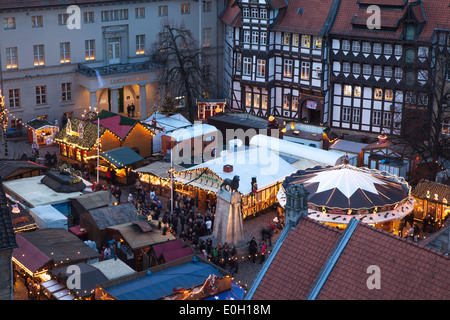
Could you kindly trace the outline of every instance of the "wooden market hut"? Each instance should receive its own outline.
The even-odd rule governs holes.
[[[42,146],[53,145],[55,136],[59,131],[59,126],[53,124],[47,120],[41,119],[34,119],[26,123],[26,125],[28,132],[28,141],[31,143],[36,142],[38,146]]]
[[[125,223],[137,221],[139,220],[138,212],[133,203],[125,202],[116,205],[106,206],[79,212],[79,225],[86,230],[88,239],[96,242],[97,247],[101,247],[110,239],[108,235],[107,228]]]
[[[160,161],[156,161],[147,165],[133,170],[133,171],[137,173],[144,190],[148,192],[154,190],[156,195],[161,195],[165,197],[170,197],[170,188],[171,184],[170,179],[170,172],[171,166],[170,162]],[[175,163],[172,164],[174,171],[179,171],[185,169]]]
[[[47,167],[43,165],[38,164],[34,162],[25,160],[4,160],[6,161],[1,161],[0,166],[0,176],[2,181],[6,181],[36,176],[42,175],[47,171]]]
[[[102,176],[106,176],[107,169],[115,170],[116,174],[115,183],[120,184],[126,185],[133,184],[139,176],[132,170],[139,167],[144,163],[144,158],[130,148],[126,146],[111,150],[100,153],[100,171]]]
[[[107,227],[108,239],[115,241],[120,242],[120,247],[117,251],[117,256],[135,270],[140,271],[147,269],[151,267],[150,250],[153,245],[175,240],[175,236],[168,231],[165,235],[162,229],[158,228],[158,222],[154,220],[149,222],[140,220],[135,220],[135,221],[113,226]]]
[[[74,197],[70,199],[71,205],[71,211],[73,219],[73,223],[76,225],[80,225],[80,219],[81,215],[88,214],[88,211],[102,207],[105,207],[109,205],[110,201],[112,201],[112,196],[108,190],[99,191],[88,193]]]
[[[450,186],[444,184],[433,182],[426,180],[421,180],[414,188],[410,194],[415,198],[414,215],[414,219],[422,224],[428,214],[434,223],[434,231],[440,229],[447,219],[450,213]]]

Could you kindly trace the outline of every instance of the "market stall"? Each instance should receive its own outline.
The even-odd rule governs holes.
[[[28,141],[31,143],[36,142],[40,146],[46,146],[54,144],[54,139],[55,135],[59,132],[59,126],[53,124],[46,120],[40,119],[34,119],[26,123],[26,125],[28,132]]]

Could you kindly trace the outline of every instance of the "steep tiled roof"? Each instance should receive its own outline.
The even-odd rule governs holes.
[[[267,268],[261,280],[256,283],[256,289],[252,287],[250,298],[254,300],[301,300],[305,299],[334,300],[436,300],[448,299],[450,295],[450,260],[448,256],[364,223],[354,219],[347,227],[350,231],[342,232],[309,219],[302,217],[296,227],[289,232],[275,255]],[[381,285],[380,289],[369,289],[368,283],[372,283],[370,278],[373,273],[370,269],[374,266],[379,268]]]
[[[239,6],[235,5],[237,0],[227,0],[227,5],[224,11],[219,17],[226,25],[232,25],[237,19],[240,14],[240,10]]]
[[[291,0],[288,7],[282,10],[281,11],[277,20],[273,28],[273,30],[289,32],[293,32],[312,35],[317,34],[323,29],[333,4],[333,1],[327,0],[306,1],[300,0]]]
[[[449,257],[430,249],[421,247],[416,243],[409,241],[363,223],[359,223],[321,290],[318,296],[318,300],[339,300],[344,299],[349,300],[447,300],[450,296],[450,264]],[[381,285],[380,289],[368,289],[367,282],[372,273],[367,271],[370,266],[379,266]]]
[[[300,300],[305,299],[310,289],[331,252],[341,233],[340,231],[316,222],[306,217],[302,217],[296,228],[291,230],[287,236],[251,299],[256,300]]]
[[[17,246],[13,226],[11,220],[11,214],[9,209],[7,203],[6,197],[2,187],[1,180],[0,181],[0,250],[13,248]]]

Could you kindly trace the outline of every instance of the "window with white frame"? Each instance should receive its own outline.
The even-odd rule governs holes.
[[[35,90],[36,96],[36,104],[39,105],[46,104],[46,86],[36,86]]]
[[[266,45],[267,43],[267,32],[261,32],[260,39],[260,44],[262,45]]]
[[[267,9],[260,9],[260,18],[263,19],[267,19],[268,15],[267,14]]]
[[[88,11],[90,12],[84,12],[84,23],[94,23],[94,12],[92,11]]]
[[[384,68],[384,75],[387,79],[388,78],[392,77],[393,74],[392,67],[386,66]]]
[[[428,57],[428,47],[419,47],[418,50],[418,57],[420,58],[424,58]]]
[[[403,69],[399,67],[396,67],[394,73],[395,71],[395,78],[399,78],[399,79],[403,78]]]
[[[376,54],[381,54],[382,52],[382,45],[379,43],[374,43],[373,46],[373,52]]]
[[[352,44],[352,51],[355,52],[360,52],[361,48],[360,47],[360,42],[358,41],[353,41]]]
[[[41,15],[37,15],[39,16],[32,16],[31,19],[32,27],[35,28],[43,27],[43,16]]]
[[[310,48],[311,44],[310,41],[311,43],[311,36],[307,35],[302,35],[302,41],[301,46],[304,48]]]
[[[14,69],[18,68],[18,62],[17,47],[9,47],[11,48],[6,48],[6,68],[9,69]]]
[[[258,8],[251,8],[251,18],[258,18],[259,16],[259,12]]]
[[[292,111],[298,111],[298,96],[293,96],[292,99],[292,103],[291,107]]]
[[[313,39],[313,48],[316,49],[321,49],[322,47],[322,38],[318,36],[314,36]]]
[[[20,106],[20,89],[9,89],[9,107],[12,108],[19,108]]]
[[[185,3],[181,4],[181,14],[189,14],[190,12],[190,3]]]
[[[283,38],[283,44],[286,45],[290,45],[290,41],[291,35],[290,33],[284,33]]]
[[[262,59],[257,59],[257,76],[260,77],[264,77],[265,75],[266,64],[266,60]]]
[[[352,123],[358,123],[360,122],[360,118],[361,110],[360,108],[353,108],[352,117]]]
[[[343,65],[343,72],[346,73],[350,73],[351,69],[350,63],[348,62],[344,62]]]
[[[261,105],[261,109],[267,110],[268,102],[268,96],[263,94],[262,97]]]
[[[242,58],[242,54],[241,53],[237,53],[236,60],[236,71],[241,71]]]
[[[251,75],[252,59],[253,58],[245,57],[244,56],[243,63],[243,74],[246,75]]]
[[[95,40],[85,40],[85,59],[86,61],[95,60]]]
[[[253,95],[253,107],[259,109],[260,107],[260,94],[256,93],[254,94]]]
[[[212,12],[212,1],[204,1],[202,5],[203,12]]]
[[[393,98],[394,94],[393,90],[389,89],[386,89],[385,92],[385,101],[393,101]]]
[[[283,109],[286,110],[290,110],[291,104],[291,96],[290,94],[287,94],[283,95]]]
[[[250,92],[246,92],[245,99],[245,106],[247,107],[251,107],[252,105],[252,93]]]
[[[402,46],[400,45],[395,45],[394,54],[397,56],[401,56],[402,54]]]
[[[357,63],[354,63],[353,66],[353,74],[355,74],[359,75],[361,72],[361,65]]]
[[[69,19],[69,14],[65,13],[63,14],[58,14],[58,25],[63,26],[67,25],[68,17]]]
[[[297,46],[298,47],[300,43],[300,35],[298,34],[293,34],[292,37],[292,44],[293,46]]]
[[[369,42],[363,42],[362,48],[362,52],[365,53],[370,53],[371,51],[371,46]]]
[[[371,75],[371,65],[367,64],[364,64],[363,67],[363,74],[366,75]]]
[[[166,5],[161,5],[163,6],[158,6],[158,16],[161,17],[168,16],[168,6]]]
[[[392,55],[393,51],[392,45],[390,44],[385,44],[384,47],[384,54],[387,55]]]
[[[392,124],[392,113],[390,112],[383,112],[383,127],[388,128],[390,128]]]
[[[342,43],[342,50],[345,51],[350,51],[350,41],[348,40],[343,40]]]
[[[248,30],[244,30],[243,33],[243,42],[246,43],[250,43],[250,31]]]
[[[373,111],[372,114],[372,124],[378,126],[381,124],[381,111]]]
[[[424,69],[419,69],[418,72],[418,80],[423,81],[427,81],[428,79],[428,71]]]
[[[4,26],[4,30],[11,30],[16,28],[15,19],[14,17],[10,17],[8,18],[4,18],[3,20]]]
[[[63,102],[67,102],[72,100],[72,96],[71,87],[72,89],[71,83],[62,83],[61,86],[61,91],[62,95],[61,97]]]
[[[70,47],[70,43],[68,42],[64,42],[60,43],[60,62],[61,64],[66,63],[70,63],[71,61]]]
[[[135,18],[137,19],[141,19],[145,18],[145,8],[143,7],[138,7],[140,8],[135,8]]]
[[[350,85],[344,85],[344,96],[351,96],[352,94],[352,86]]]
[[[343,107],[342,110],[342,121],[345,122],[350,122],[351,116],[351,108],[349,107]]]
[[[287,59],[285,59],[284,62],[284,76],[287,77],[292,77],[293,65],[293,60]]]
[[[373,70],[373,74],[376,76],[381,76],[382,74],[382,67],[379,65],[375,65]]]
[[[252,43],[254,44],[258,44],[259,42],[259,32],[257,31],[252,31]]]
[[[250,9],[248,8],[243,8],[242,13],[243,18],[249,18],[250,16]]]
[[[310,76],[310,63],[308,62],[302,62],[301,65],[301,79],[306,80],[308,80]]]
[[[136,35],[136,55],[141,55],[145,54],[145,35]]]
[[[361,88],[360,86],[355,86],[354,89],[354,97],[359,97],[357,98],[361,97],[361,91],[362,93]]]
[[[383,90],[378,88],[377,87],[374,91],[374,99],[378,100],[382,100],[383,98]]]
[[[33,48],[34,62],[34,66],[43,66],[45,63],[44,58],[44,45],[34,45]]]

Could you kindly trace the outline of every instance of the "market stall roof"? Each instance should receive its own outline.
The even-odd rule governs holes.
[[[193,171],[205,172],[209,171],[222,180],[227,178],[232,179],[236,174],[240,179],[238,191],[244,195],[251,193],[252,189],[251,183],[252,177],[256,177],[257,181],[258,189],[262,189],[272,185],[281,181],[287,176],[295,172],[295,168],[275,153],[268,149],[262,148],[248,148],[240,150],[227,152],[216,158],[195,166],[183,171],[178,172],[174,175],[176,180],[208,191],[217,192],[219,189],[221,181],[219,180],[212,184],[210,180],[203,181],[201,178],[192,177],[189,173]],[[234,169],[230,172],[224,172],[224,165],[232,165]]]
[[[91,266],[96,268],[104,274],[108,280],[112,280],[135,273],[137,272],[120,259],[108,259],[91,264]]]
[[[429,181],[424,179],[420,181],[413,189],[411,195],[419,199],[429,200],[433,202],[442,203],[447,205],[450,201],[450,186],[443,184]]]
[[[308,146],[285,140],[260,134],[252,137],[250,141],[250,146],[268,148],[277,153],[310,160],[333,166],[345,163],[347,156],[350,163],[358,157],[355,155],[347,155],[343,152],[332,150],[326,150]]]
[[[100,190],[102,191],[98,191],[81,195],[70,199],[76,201],[84,208],[84,209],[89,210],[107,206],[109,205],[110,197],[109,191],[107,190]]]
[[[134,204],[129,202],[121,203],[115,205],[102,207],[89,210],[89,214],[91,215],[99,230],[103,230],[109,227],[119,225],[125,223],[137,221],[139,220],[138,212]]]
[[[192,254],[192,248],[189,246],[184,248],[181,239],[176,239],[176,240],[154,245],[153,248],[156,257],[158,260],[161,256],[164,258],[164,262],[166,263],[188,256]]]
[[[4,189],[7,194],[9,194],[29,207],[35,207],[40,205],[55,204],[66,202],[71,198],[82,195],[82,192],[77,191],[68,193],[56,192],[41,182],[44,177],[44,175],[32,177],[12,180],[3,182]]]
[[[59,143],[65,143],[63,144],[73,145],[83,150],[90,150],[96,145],[97,141],[97,136],[101,138],[107,129],[100,124],[99,129],[96,123],[75,118],[70,118],[68,122],[55,136],[54,140]],[[81,123],[83,127],[83,134],[81,137],[76,131],[80,124]],[[70,126],[69,131],[67,126]]]
[[[99,114],[100,123],[100,127],[103,127],[107,129],[122,140],[125,140],[129,134],[134,128],[134,126],[140,121],[128,117],[105,110],[102,110]],[[91,122],[97,126],[98,120],[95,120]]]
[[[24,169],[35,170],[39,170],[46,171],[47,169],[48,168],[43,165],[38,164],[31,161],[19,160],[7,160],[3,161],[3,159],[0,164],[0,177],[3,179],[8,178],[8,176],[19,170]]]
[[[292,184],[303,184],[306,189],[309,193],[308,199],[308,203],[313,204],[319,207],[334,208],[338,208],[344,210],[353,209],[351,210],[365,209],[377,207],[381,208],[388,205],[393,205],[409,198],[410,192],[410,187],[404,179],[384,172],[366,168],[359,168],[348,165],[341,165],[332,167],[323,167],[300,170],[286,179],[283,184],[285,190]]]
[[[182,128],[187,127],[193,124],[180,114],[169,115],[165,114],[155,113],[149,117],[145,120],[143,122],[147,124],[152,125],[156,122],[156,126],[158,126],[165,132],[170,132]]]
[[[148,174],[165,179],[170,179],[170,172],[171,166],[170,162],[162,161],[156,161],[147,165],[133,170],[135,172],[142,174]],[[173,167],[175,171],[179,171],[184,170],[184,167],[180,166],[175,163],[173,163]]]
[[[53,229],[34,230],[36,231],[21,233],[20,235],[32,244],[46,255],[54,260],[55,265],[66,264],[98,259],[100,258],[100,254],[86,244],[76,236],[67,230],[60,228],[51,228]]]
[[[27,122],[26,125],[35,130],[58,127],[57,125],[53,124],[47,120],[39,119],[34,119]]]
[[[71,289],[77,296],[81,298],[89,296],[94,294],[95,289],[96,285],[105,282],[109,279],[98,269],[84,262],[81,262],[76,264],[60,268],[52,269],[49,272],[55,277],[61,276],[65,284],[67,279],[73,274],[73,270],[68,268],[74,266],[79,268],[80,282],[79,281],[80,287],[78,288]]]
[[[353,153],[357,153],[357,154],[361,153],[366,146],[368,146],[368,144],[352,141],[341,139],[340,139],[333,143],[330,147],[330,149],[340,151],[348,152]]]
[[[117,168],[121,168],[132,165],[140,161],[144,161],[144,158],[128,147],[126,146],[110,150],[100,153],[100,157],[106,161],[110,163]]]
[[[23,237],[21,232],[16,234],[16,239],[18,247],[13,250],[13,258],[21,264],[32,273],[38,272],[44,268],[50,266],[54,259],[42,251],[30,241]]]
[[[28,210],[34,219],[39,229],[52,228],[63,228],[68,229],[68,220],[66,216],[65,216],[51,205],[45,205],[41,206],[37,206]]]
[[[214,133],[218,131],[217,128],[211,125],[203,123],[201,124],[196,123],[194,125],[183,128],[177,129],[171,132],[165,133],[165,135],[169,136],[173,139],[177,141],[181,141],[186,140],[208,134]]]
[[[174,234],[167,232],[165,236],[162,234],[162,230],[157,228],[157,221],[153,221],[149,222],[153,230],[148,232],[143,232],[141,227],[132,222],[128,223],[125,223],[118,225],[111,226],[107,229],[118,231],[121,235],[125,241],[133,250],[150,246],[164,242],[168,241],[175,240]]]
[[[199,262],[188,262],[156,272],[131,280],[107,288],[103,288],[110,294],[120,300],[156,300],[168,295],[172,295],[174,288],[179,287],[186,289],[201,285],[206,281],[209,276],[214,274],[222,277],[222,273],[216,268],[210,264]]]

